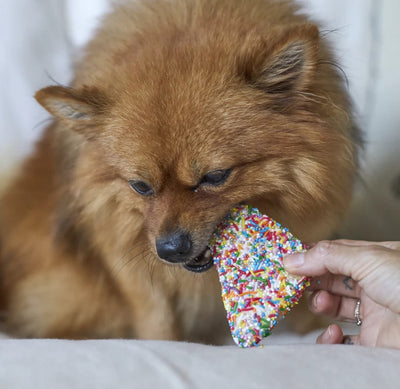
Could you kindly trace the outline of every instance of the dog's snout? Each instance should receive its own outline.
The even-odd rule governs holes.
[[[183,262],[187,259],[191,251],[192,247],[192,241],[189,233],[181,230],[179,230],[174,233],[163,236],[156,239],[156,247],[158,256],[166,261],[174,263]]]

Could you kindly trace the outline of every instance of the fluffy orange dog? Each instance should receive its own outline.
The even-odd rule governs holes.
[[[215,341],[226,328],[218,281],[206,246],[215,227],[231,207],[240,203],[249,203],[288,226],[302,240],[313,241],[329,236],[342,217],[348,205],[355,171],[358,133],[353,123],[348,99],[326,43],[319,35],[318,28],[307,20],[291,1],[257,0],[143,0],[141,4],[125,2],[107,16],[78,66],[71,87],[53,86],[37,91],[36,98],[56,119],[45,132],[34,153],[23,165],[19,174],[0,201],[0,305],[6,329],[13,335],[28,337],[126,337]]]

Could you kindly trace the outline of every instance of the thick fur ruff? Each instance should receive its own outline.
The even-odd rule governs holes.
[[[45,131],[34,152],[24,163],[18,176],[2,197],[0,204],[0,305],[6,329],[15,336],[84,338],[101,337],[133,337],[145,339],[177,339],[216,342],[227,329],[215,269],[195,275],[178,264],[167,263],[158,257],[155,241],[161,236],[180,230],[190,233],[192,246],[187,261],[203,252],[215,227],[231,207],[241,203],[249,203],[277,220],[304,241],[315,241],[330,236],[347,210],[357,165],[358,132],[353,122],[349,100],[327,43],[319,34],[318,27],[307,19],[291,1],[255,0],[145,0],[120,3],[104,20],[77,67],[71,87],[52,86],[38,91],[35,98],[55,117],[53,124]],[[229,177],[216,185],[208,184],[203,177],[214,171],[229,171]],[[146,197],[132,190],[129,182],[143,181],[151,190]]]

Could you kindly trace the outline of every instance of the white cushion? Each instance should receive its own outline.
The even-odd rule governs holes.
[[[235,346],[223,346],[219,347],[179,342],[122,340],[69,341],[61,340],[9,340],[0,340],[0,387],[9,389],[40,388],[97,388],[210,388],[342,388],[400,388],[399,378],[400,350],[378,349],[344,345],[322,346],[308,344],[276,345],[267,345],[263,348],[241,349]]]

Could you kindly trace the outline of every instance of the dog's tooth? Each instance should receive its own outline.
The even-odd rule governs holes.
[[[206,259],[210,259],[212,254],[211,255],[211,251],[208,247],[204,254],[204,258]]]

